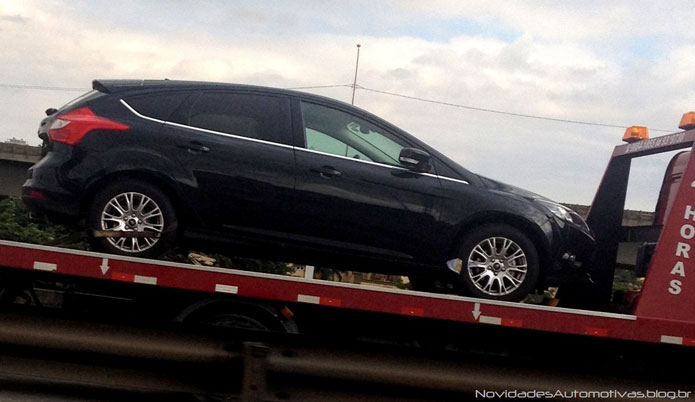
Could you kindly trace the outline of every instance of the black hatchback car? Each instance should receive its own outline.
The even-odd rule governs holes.
[[[174,242],[182,240],[243,246],[235,250],[345,268],[410,275],[415,286],[425,289],[435,281],[456,285],[464,294],[502,300],[519,300],[534,289],[556,284],[565,269],[577,268],[593,249],[593,235],[582,218],[566,207],[520,189],[474,174],[412,136],[376,116],[341,102],[301,92],[241,85],[170,81],[96,80],[92,90],[59,109],[49,109],[38,130],[47,154],[29,170],[22,198],[36,212],[82,220],[101,236],[94,239],[95,246],[107,252],[142,257],[159,255]]]

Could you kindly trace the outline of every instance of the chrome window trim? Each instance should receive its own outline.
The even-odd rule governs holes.
[[[418,175],[430,177],[457,182],[468,185],[469,184],[466,180],[455,179],[434,174],[430,173],[412,172],[411,170],[401,167],[370,161],[363,160],[344,156],[329,153],[320,151],[303,148],[299,147],[295,147],[295,150],[302,151],[324,155],[356,162],[364,163],[372,165],[384,167],[392,169],[414,173]]]
[[[399,170],[407,170],[407,169],[400,167],[386,164],[378,162],[370,161],[339,155],[326,152],[309,149],[301,147],[295,147],[296,150],[302,151],[324,155],[342,159],[369,164],[372,165],[386,167]]]
[[[259,143],[277,146],[285,148],[294,149],[295,147],[290,145],[269,141],[252,138],[243,136],[220,132],[192,126],[171,122],[161,120],[146,116],[141,114],[135,110],[126,102],[120,98],[120,102],[133,113],[137,116],[144,119],[160,123],[166,125],[198,131],[216,135]]]
[[[301,151],[323,155],[352,161],[404,171],[412,172],[406,168],[370,161],[362,160],[315,150],[283,144],[275,142],[262,140],[210,130],[178,123],[169,122],[143,115],[130,106],[125,100],[120,99],[120,102],[132,113],[138,117],[147,120],[171,126],[223,136],[243,140],[286,148],[292,149],[296,151]],[[430,173],[425,173],[413,172],[415,174],[459,183],[469,185],[468,181],[451,178]]]
[[[448,178],[450,177],[435,175],[440,179],[450,181],[467,185],[471,184],[468,181],[460,179]]]
[[[149,117],[141,114],[131,107],[125,100],[121,99],[120,98],[120,102],[132,113],[138,117],[142,118],[143,119],[152,121],[164,124],[166,122],[165,121],[154,118]]]
[[[241,140],[245,140],[253,142],[276,146],[290,149],[294,149],[295,147],[290,145],[269,141],[252,138],[243,136],[220,132],[182,124],[178,123],[170,122],[164,122],[165,125],[188,129],[227,137]]]

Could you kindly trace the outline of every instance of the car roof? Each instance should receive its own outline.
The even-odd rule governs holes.
[[[297,97],[308,100],[312,100],[319,103],[326,103],[345,108],[358,111],[364,115],[377,120],[401,131],[399,128],[394,126],[378,116],[356,106],[332,98],[294,90],[271,87],[241,84],[199,81],[168,80],[168,79],[155,80],[139,79],[135,80],[131,79],[97,79],[92,81],[92,88],[100,92],[108,94],[122,94],[152,91],[181,90],[239,90],[253,92],[280,94]]]
[[[158,80],[152,80],[140,79],[136,80],[128,79],[98,79],[92,81],[92,88],[103,93],[124,95],[152,91],[183,90],[237,90],[294,96],[306,100],[337,106],[347,110],[357,111],[363,116],[379,122],[412,138],[410,134],[368,111],[342,101],[327,97],[299,91],[270,87],[240,84],[215,82],[170,80],[166,79]]]
[[[167,80],[169,79],[155,80],[151,80],[141,79],[137,80],[127,79],[97,79],[92,82],[92,88],[101,92],[109,94],[114,94],[128,92],[155,90],[184,90],[188,89],[203,90],[244,90],[264,92],[269,92],[320,99],[336,103],[345,103],[330,98],[292,90],[270,87],[240,84],[215,82],[197,81]]]
[[[441,160],[469,180],[477,178],[475,174],[469,171],[427,144],[384,119],[356,106],[328,97],[293,90],[251,85],[215,82],[170,80],[166,79],[156,80],[141,79],[137,80],[119,79],[97,79],[92,82],[93,89],[108,94],[124,94],[128,92],[134,92],[158,90],[239,90],[280,94],[299,97],[303,99],[339,106],[345,109],[359,111],[362,115],[378,122],[403,135],[419,146],[436,155]]]
[[[325,103],[360,112],[362,115],[383,123],[399,131],[404,131],[390,123],[366,110],[360,108],[332,98],[294,90],[270,87],[229,83],[198,81],[192,81],[170,80],[166,79],[158,80],[152,80],[140,79],[136,80],[126,79],[98,79],[92,81],[92,88],[100,92],[108,94],[121,94],[162,90],[160,91],[173,90],[237,90],[278,94],[298,97],[307,100],[312,100],[319,103]]]

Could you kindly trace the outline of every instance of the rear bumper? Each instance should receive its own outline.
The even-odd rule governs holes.
[[[36,188],[29,185],[26,182],[22,189],[22,201],[28,206],[32,213],[38,215],[59,218],[75,218],[79,215],[80,207],[79,203],[74,202],[70,196],[63,194],[47,191],[42,188]]]
[[[33,213],[41,215],[46,215],[50,217],[70,217],[74,218],[78,216],[80,211],[80,198],[79,193],[69,191],[61,183],[59,172],[59,164],[51,158],[48,155],[28,170],[28,178],[22,186],[22,200],[29,207]]]

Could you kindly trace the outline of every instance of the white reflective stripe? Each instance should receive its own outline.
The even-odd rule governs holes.
[[[43,262],[35,261],[33,267],[35,270],[48,271],[56,271],[57,269],[57,265],[52,263],[47,263]]]
[[[502,321],[502,319],[498,317],[494,317],[484,316],[481,315],[479,318],[479,322],[482,323],[496,325],[501,325]]]
[[[315,304],[320,304],[320,297],[299,294],[297,298],[298,303],[299,302]]]
[[[138,275],[134,275],[134,277],[133,282],[137,283],[155,285],[157,284],[157,278],[155,277],[142,276]]]
[[[404,171],[410,171],[405,168],[376,162],[357,159],[333,154],[280,143],[262,140],[205,129],[173,122],[169,122],[143,115],[138,112],[134,109],[124,100],[120,99],[121,103],[136,116],[147,120],[171,126],[194,130],[207,133],[243,140],[271,145],[292,149],[296,151],[301,151],[313,153],[349,160],[355,162],[364,163]],[[468,185],[468,181],[436,175],[428,173],[411,172],[418,175],[436,178],[451,181]]]
[[[661,337],[661,341],[662,343],[673,344],[682,345],[683,343],[683,338],[681,337],[662,335]]]
[[[220,284],[216,284],[215,287],[215,291],[218,292],[224,293],[237,294],[238,292],[238,286]]]

